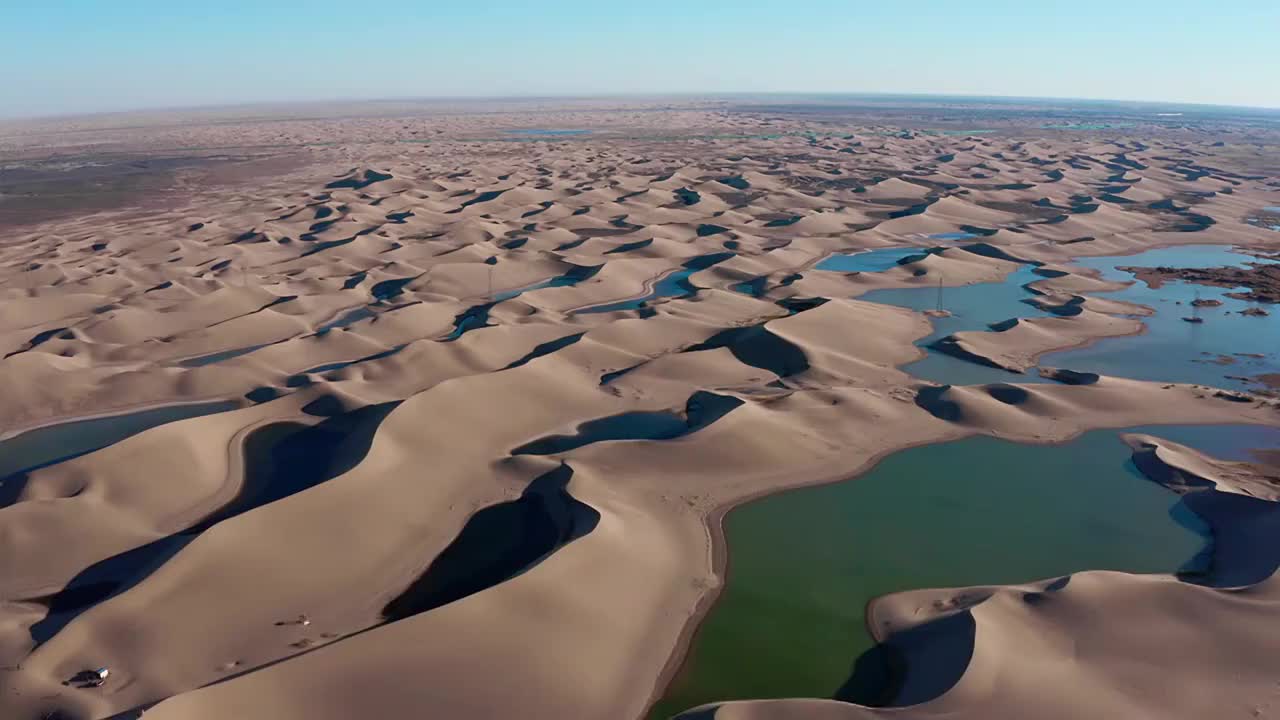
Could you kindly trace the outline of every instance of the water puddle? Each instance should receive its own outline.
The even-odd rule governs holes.
[[[512,299],[525,293],[544,288],[572,286],[595,275],[604,265],[597,266],[574,266],[566,273],[529,286],[497,293],[487,302],[470,307],[455,317],[453,330],[440,340],[444,342],[453,342],[469,331],[490,326],[488,322],[489,313],[493,307],[506,300]]]
[[[603,265],[595,266],[574,266],[569,270],[561,275],[549,279],[526,287],[499,292],[493,295],[493,302],[497,303],[517,297],[525,293],[541,289],[555,287],[569,287],[592,277],[599,272]]]
[[[233,401],[209,402],[167,406],[104,417],[70,421],[33,429],[0,441],[0,479],[0,499],[8,498],[18,483],[13,475],[73,458],[102,448],[154,427],[176,421],[235,409],[241,405]],[[0,500],[0,506],[9,504]]]
[[[352,365],[381,359],[392,356],[404,349],[408,344],[401,344],[386,350],[353,360],[345,361],[337,361],[311,367],[293,375],[286,379],[286,387],[301,387],[310,384],[308,375],[325,373],[341,369]]]
[[[691,275],[732,257],[736,254],[728,251],[699,256],[685,262],[680,270],[669,273],[658,280],[648,294],[642,297],[599,305],[576,310],[574,314],[600,313],[640,309],[646,307],[650,301],[666,297],[685,298],[693,296],[699,289],[688,280]]]
[[[920,247],[894,247],[870,250],[847,254],[836,254],[825,258],[816,265],[814,269],[821,270],[843,272],[882,272],[896,267],[909,258],[918,257],[925,251]]]

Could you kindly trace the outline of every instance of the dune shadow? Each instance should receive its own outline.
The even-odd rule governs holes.
[[[363,460],[381,423],[399,402],[392,402],[366,407],[327,419],[313,426],[289,422],[279,422],[256,429],[245,439],[243,449],[245,471],[240,492],[218,510],[186,529],[100,561],[81,571],[59,592],[28,600],[48,607],[47,615],[29,628],[36,645],[46,642],[83,613],[94,606],[139,585],[199,535],[219,523],[268,504],[301,492],[346,472]]]
[[[923,703],[938,698],[955,686],[967,671],[974,652],[976,637],[976,622],[970,612],[963,610],[896,633],[888,640],[864,652],[855,660],[850,676],[833,695],[833,699],[875,707],[899,707]]]
[[[1030,393],[1023,388],[1003,383],[998,383],[985,386],[985,390],[990,396],[998,401],[1007,405],[1021,405],[1030,399]]]
[[[1005,367],[992,359],[980,354],[968,350],[961,345],[959,340],[953,335],[949,335],[926,345],[927,348],[954,358],[983,366],[1011,372],[1019,372]],[[1014,319],[1011,324],[1007,321],[999,323],[995,323],[990,326],[993,332],[1005,332],[1018,324],[1018,320]]]
[[[625,440],[670,440],[685,436],[710,425],[741,405],[743,401],[737,398],[704,391],[696,391],[687,401],[684,416],[670,411],[640,411],[623,413],[591,420],[578,425],[573,435],[554,435],[542,437],[511,450],[511,455],[546,455],[564,453],[597,442]]]
[[[28,485],[30,478],[29,473],[20,471],[5,477],[0,477],[0,508],[7,507],[17,502]]]
[[[538,345],[525,355],[506,366],[504,370],[520,367],[535,359],[552,353],[576,343],[587,333],[583,332],[567,335]]]
[[[1094,373],[1073,371],[1068,369],[1054,368],[1047,368],[1041,367],[1039,371],[1040,376],[1047,378],[1054,381],[1069,385],[1089,385],[1096,384],[1100,379],[1100,375]]]
[[[492,587],[527,571],[565,545],[591,532],[598,524],[600,515],[595,509],[575,499],[566,489],[574,470],[563,462],[556,468],[536,478],[518,499],[489,506],[473,514],[456,537],[406,589],[385,605],[381,613],[384,622],[393,622],[446,605]]]
[[[1186,582],[1217,588],[1234,588],[1255,585],[1274,575],[1280,567],[1280,504],[1244,495],[1208,489],[1185,492],[1178,506],[1202,519],[1211,529],[1212,541],[1202,554],[1193,559],[1178,577]]]
[[[872,707],[887,707],[901,690],[906,670],[906,660],[901,650],[890,644],[879,643],[858,656],[849,677],[833,695],[831,699]]]
[[[1131,458],[1132,465],[1142,476],[1179,494],[1181,499],[1170,511],[1170,517],[1197,533],[1211,535],[1211,540],[1203,550],[1189,561],[1177,575],[1184,582],[1215,588],[1238,588],[1257,584],[1274,575],[1280,567],[1280,504],[1243,494],[1218,490],[1215,482],[1165,463],[1152,447],[1134,448]]]
[[[916,393],[915,404],[925,410],[938,419],[950,422],[958,422],[963,420],[964,414],[960,405],[949,398],[950,384],[941,386],[927,386],[919,388]]]
[[[752,367],[762,369],[784,378],[806,371],[810,366],[807,356],[800,347],[771,332],[763,324],[749,327],[731,328],[717,333],[703,342],[689,347],[683,352],[695,352],[723,348],[727,348],[739,362]]]

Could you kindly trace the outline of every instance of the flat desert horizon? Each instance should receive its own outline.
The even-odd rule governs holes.
[[[356,101],[148,111],[0,120],[0,717],[21,720],[326,720],[411,717],[618,720],[984,720],[1106,718],[1280,718],[1280,514],[1280,110],[1201,105],[931,96],[749,93],[741,95]]]

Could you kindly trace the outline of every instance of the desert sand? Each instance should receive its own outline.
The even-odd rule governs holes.
[[[0,132],[0,159],[39,175],[38,191],[0,187],[0,454],[63,423],[191,402],[232,401],[237,407],[144,429],[87,454],[47,452],[0,482],[0,717],[175,720],[407,717],[641,718],[680,666],[690,637],[724,581],[726,552],[718,523],[728,509],[766,493],[853,477],[895,449],[982,434],[1029,443],[1062,442],[1086,430],[1158,423],[1280,425],[1276,399],[1196,385],[1061,374],[1057,383],[946,386],[919,380],[900,368],[921,356],[930,316],[858,298],[872,290],[997,282],[1032,262],[1038,305],[1058,312],[944,338],[948,353],[1028,374],[1046,352],[1142,332],[1146,309],[1093,295],[1120,287],[1071,261],[1195,243],[1280,248],[1280,236],[1244,221],[1261,207],[1278,204],[1276,138],[1252,126],[1134,127],[1109,133],[1059,132],[998,122],[994,134],[918,132],[896,117],[834,119],[707,104],[586,103],[408,107],[89,118],[13,125]],[[900,644],[912,660],[902,707],[875,709],[820,699],[765,700],[701,707],[687,717],[764,718],[1266,717],[1280,712],[1280,651],[1269,628],[1280,613],[1273,544],[1277,476],[1261,466],[1226,463],[1158,438],[1132,436],[1136,464],[1215,527],[1215,568],[1207,579],[1091,572],[1006,587],[921,590],[878,599],[867,618],[878,638]],[[817,269],[831,255],[889,248],[931,249],[875,273]],[[77,201],[89,163],[115,194],[92,206]],[[111,673],[99,687],[82,674],[105,666]]]

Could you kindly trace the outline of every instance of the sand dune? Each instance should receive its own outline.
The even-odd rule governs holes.
[[[899,448],[983,434],[1029,443],[1060,442],[1091,428],[1167,423],[1280,424],[1274,397],[1062,370],[1054,382],[968,385],[925,382],[907,372],[939,317],[864,299],[873,290],[969,287],[1037,267],[1030,300],[1048,314],[950,334],[939,346],[967,360],[1025,372],[1045,353],[1140,331],[1152,310],[1099,295],[1125,287],[1072,263],[1082,256],[1126,255],[1161,246],[1233,243],[1275,248],[1280,238],[1242,220],[1277,199],[1275,189],[1201,135],[1173,133],[1142,150],[1087,134],[940,135],[870,124],[846,137],[820,121],[698,106],[591,107],[378,117],[230,120],[137,132],[85,122],[53,137],[145,154],[176,147],[255,147],[283,135],[291,171],[220,184],[197,172],[181,186],[199,190],[5,228],[0,239],[0,451],[14,472],[0,483],[0,716],[20,718],[348,718],[430,714],[444,717],[641,718],[678,669],[693,631],[725,580],[724,512],[761,494],[852,477]],[[903,708],[872,709],[826,700],[764,700],[701,708],[691,718],[1244,717],[1272,713],[1276,648],[1263,628],[1277,613],[1273,561],[1240,550],[1273,539],[1275,480],[1254,466],[1226,463],[1155,437],[1130,437],[1139,469],[1184,497],[1221,537],[1212,574],[1196,579],[1090,572],[1015,586],[907,592],[878,600],[868,621],[913,658]],[[223,411],[150,427],[73,458],[50,451],[27,463],[6,440],[51,424],[158,405],[228,400]],[[835,255],[865,260],[887,251],[901,256],[857,270],[828,269]],[[591,128],[585,136],[511,136],[509,129]],[[102,665],[112,669],[103,687],[80,687],[70,679]],[[53,151],[17,132],[10,152]],[[1232,707],[1196,690],[1208,682]]]

